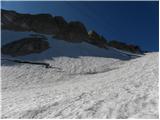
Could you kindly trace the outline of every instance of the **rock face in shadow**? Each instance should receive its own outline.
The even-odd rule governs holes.
[[[137,46],[133,45],[128,45],[124,43],[116,41],[111,41],[107,42],[107,40],[102,36],[97,33],[98,32],[93,31],[87,32],[87,30],[83,23],[76,21],[66,22],[64,18],[60,16],[53,16],[49,14],[34,14],[36,15],[30,14],[21,14],[14,11],[2,10],[1,11],[1,25],[2,29],[12,30],[17,31],[32,31],[38,33],[53,35],[56,39],[63,40],[74,43],[86,42],[93,45],[98,47],[101,48],[107,49],[108,45],[109,46],[119,49],[128,51],[134,53],[142,53],[141,49]]]
[[[15,41],[7,44],[3,46],[2,47],[2,54],[6,54],[14,57],[18,56],[22,56],[27,55],[33,53],[40,53],[48,49],[49,47],[49,45],[47,41],[42,38],[35,37],[31,37],[29,38],[25,38],[18,40]]]
[[[138,53],[139,54],[143,53],[139,47],[140,46],[132,45],[128,45],[125,43],[114,40],[113,41],[109,41],[108,44],[108,45],[113,47],[119,49],[127,51],[134,53]]]
[[[55,34],[61,31],[61,28],[65,28],[63,27],[67,26],[67,22],[62,17],[56,16],[58,17],[52,17],[51,15],[47,14],[38,14],[34,15],[28,14],[20,14],[14,11],[1,10],[2,20],[2,29],[6,29],[18,31],[32,31],[40,33],[49,34]]]
[[[107,41],[104,37],[99,35],[94,31],[89,31],[88,34],[89,37],[89,41],[88,42],[101,48],[107,48]]]
[[[48,34],[52,35],[58,39],[61,39],[70,42],[77,43],[81,42],[85,42],[92,41],[88,43],[90,43],[98,47],[102,47],[102,44],[105,42],[97,37],[99,39],[94,38],[94,40],[91,36],[91,40],[89,40],[90,38],[88,34],[87,30],[83,24],[82,22],[76,21],[66,22],[64,18],[60,16],[52,16],[48,14],[35,14],[37,15],[29,14],[21,14],[14,11],[2,10],[1,9],[2,20],[1,25],[2,23],[2,29],[5,29],[19,31],[31,31],[39,33]],[[96,34],[98,35],[97,32]]]
[[[61,30],[56,36],[57,38],[62,39],[66,41],[78,43],[76,42],[82,42],[87,40],[88,39],[88,35],[87,31],[85,27],[81,22],[76,21],[74,22],[70,22],[63,28]]]
[[[71,22],[67,23],[64,19],[64,18],[60,16],[56,16],[54,17],[48,14],[38,14],[34,15],[28,14],[20,14],[13,11],[10,11],[2,10],[2,29],[6,29],[20,31],[33,31],[39,33],[50,34],[56,36],[56,38],[65,40],[71,42],[81,42],[86,40],[87,38],[88,40],[88,34],[86,29],[84,25],[80,22]]]

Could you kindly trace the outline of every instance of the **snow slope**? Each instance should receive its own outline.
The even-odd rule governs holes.
[[[50,47],[49,49],[45,51],[40,54],[32,54],[25,56],[21,57],[17,57],[18,59],[33,60],[39,61],[46,60],[51,60],[54,58],[63,56],[64,57],[68,57],[77,58],[83,56],[87,56],[102,57],[113,58],[126,60],[131,58],[127,55],[110,48],[108,50],[100,48],[97,47],[90,44],[84,42],[82,43],[77,43],[77,44],[64,41],[65,40],[58,40],[54,38],[50,35],[48,35],[40,34],[47,38],[47,40],[49,43]],[[41,35],[33,32],[19,32],[6,30],[2,30],[2,45],[3,45],[10,42],[21,39],[25,37],[26,37],[30,36],[34,34]]]
[[[114,48],[102,49],[86,43],[80,43],[76,44],[67,42],[63,40],[59,40],[47,35],[42,35],[46,37],[50,47],[49,49],[39,54],[32,54],[25,56],[11,58],[10,56],[2,55],[2,59],[6,58],[39,62],[49,63],[53,68],[46,68],[41,65],[26,64],[20,63],[15,63],[10,61],[2,60],[1,68],[2,88],[2,118],[158,118],[158,53],[152,53],[136,58],[137,55],[118,50]],[[17,32],[5,30],[2,30],[2,45],[3,45],[12,41],[37,34],[32,32]],[[137,59],[130,59],[132,55]]]
[[[2,118],[145,118],[158,118],[158,53],[150,53],[142,57],[128,61],[123,61],[111,58],[91,57],[70,58],[62,57],[57,58],[57,60],[51,62],[56,65],[64,70],[48,69],[41,66],[32,65],[26,64],[19,64],[11,66],[2,66]],[[113,62],[115,63],[105,64],[105,61]]]

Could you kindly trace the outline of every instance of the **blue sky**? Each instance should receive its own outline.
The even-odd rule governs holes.
[[[14,10],[21,13],[30,13],[34,14],[39,13],[49,13],[53,15],[59,16],[63,16],[67,21],[80,21],[84,23],[88,30],[92,30],[93,29],[103,36],[108,40],[116,40],[128,43],[133,44],[139,45],[142,49],[142,50],[153,51],[158,51],[159,47],[159,25],[158,14],[159,16],[158,9],[158,2],[154,1],[134,1],[130,2],[126,1],[118,1],[120,2],[112,1],[113,2],[108,1],[104,1],[98,2],[94,1],[82,1],[76,2],[58,1],[60,2],[52,1],[38,1],[40,2],[30,1],[17,2],[5,1],[7,2],[2,2],[1,5],[3,9]]]

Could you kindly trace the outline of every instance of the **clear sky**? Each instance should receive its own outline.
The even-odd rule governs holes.
[[[39,13],[49,13],[53,15],[59,16],[63,16],[67,21],[80,21],[85,24],[88,30],[92,30],[93,29],[103,36],[108,40],[116,40],[121,41],[127,43],[139,45],[142,49],[143,50],[154,51],[158,51],[159,49],[159,19],[158,14],[159,16],[158,9],[158,1],[134,1],[130,2],[126,1],[118,1],[120,2],[112,1],[113,2],[107,1],[100,1],[102,2],[94,1],[81,1],[77,2],[57,1],[59,2],[53,1],[38,1],[40,2],[31,1],[15,2],[8,1],[0,3],[3,9],[14,10],[21,13],[30,13],[34,14]]]

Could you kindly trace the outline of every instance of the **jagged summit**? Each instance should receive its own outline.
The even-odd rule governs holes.
[[[99,34],[95,31],[93,30],[88,32],[89,38],[90,41],[88,42],[94,45],[98,45],[96,46],[103,48],[107,48],[108,44],[107,46],[107,41],[103,36],[97,35]]]
[[[1,13],[2,18],[1,21],[1,26],[3,31],[6,30],[18,32],[14,34],[18,35],[16,34],[19,32],[24,32],[28,33],[29,32],[39,34],[43,34],[44,36],[49,35],[53,37],[54,39],[61,40],[71,43],[78,44],[84,42],[95,46],[101,49],[108,49],[108,46],[117,48],[118,49],[125,50],[134,53],[141,53],[141,51],[139,47],[133,45],[121,44],[122,43],[117,41],[115,42],[111,41],[107,41],[103,36],[98,34],[95,30],[92,30],[88,32],[84,24],[78,21],[72,21],[68,22],[61,16],[53,16],[49,14],[24,14],[18,13],[14,11],[4,10],[2,8]],[[9,43],[9,45],[5,45],[2,43],[3,44],[2,49],[2,53],[5,54],[11,53],[16,50],[16,51],[21,49],[17,48],[17,44],[21,46],[25,46],[20,44],[24,42],[21,42],[16,44],[12,43]],[[15,39],[13,40],[19,41],[25,39],[26,39],[23,35],[19,38],[14,37],[10,36],[9,41],[11,42],[13,38]],[[29,50],[31,46],[33,47],[34,45],[27,44],[30,46],[24,45],[27,46],[27,52],[25,52],[25,53],[29,53],[31,54],[30,50]],[[34,40],[34,37],[32,36],[31,40]],[[42,48],[46,46],[41,46],[43,51],[44,49]],[[31,36],[25,36],[27,37],[27,39]],[[14,54],[14,56],[18,56],[15,53]],[[34,41],[30,43],[37,43],[35,42]],[[21,53],[25,56],[24,52]],[[7,36],[3,34],[2,34],[2,36]],[[35,47],[31,49],[35,50]],[[33,53],[37,53],[34,50]]]
[[[28,14],[21,14],[14,11],[12,11],[2,10],[2,29],[12,30],[19,31],[31,31],[39,33],[48,34],[56,36],[56,38],[67,40],[71,42],[78,42],[87,41],[88,37],[88,35],[87,31],[85,27],[82,22],[76,21],[72,21],[67,23],[63,17],[59,16],[52,16],[48,14],[38,14],[34,15]]]

